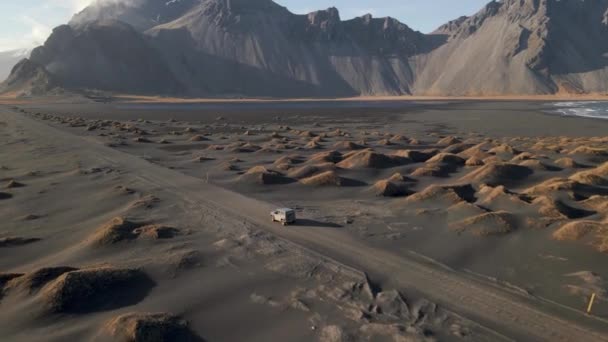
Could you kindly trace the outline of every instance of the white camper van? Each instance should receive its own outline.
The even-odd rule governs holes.
[[[296,221],[296,214],[295,210],[287,208],[281,208],[275,210],[271,212],[271,216],[272,222],[279,222],[284,226],[295,223]]]

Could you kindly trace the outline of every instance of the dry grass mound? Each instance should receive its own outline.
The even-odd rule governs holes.
[[[134,141],[132,142],[143,143],[152,143],[152,141],[146,138],[142,137],[138,137],[131,139]]]
[[[326,171],[326,172],[306,178],[300,180],[300,183],[310,186],[343,186],[344,179],[337,175],[336,171]]]
[[[302,163],[304,161],[304,157],[297,155],[291,155],[289,156],[283,156],[274,161],[273,165],[284,165],[282,164],[294,165]]]
[[[525,210],[529,208],[529,203],[525,201],[518,195],[511,192],[503,186],[492,187],[487,185],[481,187],[477,194],[478,200],[477,204],[490,209],[497,210],[503,208],[509,208],[509,210]]]
[[[596,156],[608,156],[608,149],[606,148],[596,148],[585,146],[579,146],[573,150],[568,153],[570,155],[577,155]]]
[[[238,180],[245,183],[264,185],[269,185],[286,184],[293,182],[288,178],[284,177],[281,173],[271,170],[270,170],[263,166],[255,166],[247,171],[246,173],[240,176]]]
[[[15,247],[24,245],[39,241],[41,240],[37,238],[12,237],[3,237],[1,238],[0,239],[0,248],[7,247]]]
[[[462,143],[462,142],[459,138],[452,136],[448,136],[444,138],[443,138],[437,142],[437,145],[444,146],[448,146]]]
[[[101,268],[94,268],[68,272],[63,274],[43,288],[40,293],[40,297],[45,312],[52,313],[83,313],[114,309],[135,304],[141,301],[156,284],[141,270],[131,269]]]
[[[362,145],[355,143],[351,141],[339,141],[334,144],[333,147],[334,148],[338,150],[358,150],[365,149],[366,147]]]
[[[175,228],[158,225],[147,225],[144,223],[138,223],[127,220],[123,218],[118,217],[113,219],[109,222],[101,226],[96,232],[88,241],[90,245],[101,247],[116,244],[123,241],[129,241],[144,237],[146,238],[159,239],[166,239],[171,238],[179,234],[179,230]]]
[[[491,154],[502,155],[516,155],[520,153],[521,152],[517,150],[511,146],[507,144],[502,144],[491,149],[487,152]]]
[[[456,144],[445,147],[441,152],[445,153],[458,154],[466,150],[472,146],[470,144],[460,143],[461,144]]]
[[[220,170],[225,171],[238,171],[240,170],[238,166],[230,162],[222,162],[218,167]]]
[[[550,165],[547,164],[535,159],[529,159],[527,160],[521,161],[518,165],[525,167],[526,167],[532,170],[543,171],[561,171],[562,169],[558,167]]]
[[[465,159],[455,154],[451,153],[439,153],[427,161],[427,163],[442,163],[454,165],[464,165],[466,161]]]
[[[193,135],[189,140],[189,141],[194,142],[208,141],[209,139],[201,135]]]
[[[340,162],[341,161],[343,156],[341,152],[335,151],[326,151],[328,152],[324,152],[318,153],[313,155],[309,158],[308,163],[313,163],[317,164],[329,162],[334,163]]]
[[[537,156],[529,152],[525,152],[521,153],[512,158],[511,161],[513,163],[517,163],[523,161],[533,160],[537,160],[538,158]]]
[[[290,178],[299,179],[307,178],[315,175],[316,174],[328,171],[332,171],[336,169],[336,165],[332,163],[321,163],[323,164],[306,165],[293,169],[286,175]]]
[[[390,138],[390,142],[397,144],[404,143],[410,143],[411,141],[411,139],[407,137],[400,135],[396,135]]]
[[[388,139],[381,139],[383,140],[379,140],[376,144],[380,146],[390,146],[394,144]]]
[[[585,220],[581,221],[578,221],[566,223],[553,233],[553,237],[557,240],[564,241],[575,241],[581,239],[590,233],[606,228],[604,224],[600,222],[594,221]]]
[[[484,160],[474,156],[469,158],[468,158],[465,163],[465,166],[472,167],[481,166],[485,165]]]
[[[459,155],[464,158],[470,158],[474,156],[475,156],[481,159],[485,158],[490,155],[486,152],[486,151],[492,148],[492,144],[487,142],[483,142],[473,146],[465,150],[460,152]]]
[[[589,170],[578,172],[568,178],[579,182],[585,184],[601,186],[608,186],[608,162]]]
[[[385,155],[368,150],[357,152],[347,157],[337,165],[342,168],[348,169],[363,168],[389,168],[405,164],[410,161],[406,158],[389,155]]]
[[[140,238],[145,238],[157,240],[158,239],[170,239],[178,235],[179,235],[180,231],[178,229],[161,225],[148,225],[136,229],[132,232]]]
[[[568,157],[564,157],[559,159],[555,161],[555,164],[563,168],[571,168],[569,169],[576,168],[581,168],[585,167],[585,166],[577,162],[573,159]]]
[[[582,221],[571,222],[564,225],[553,233],[553,238],[560,241],[577,241],[585,238],[593,248],[602,253],[608,253],[608,223],[602,222],[584,220]]]
[[[306,144],[305,147],[307,149],[321,149],[323,146],[317,142],[313,140],[312,140]]]
[[[598,175],[594,172],[596,170],[590,170],[588,171],[582,171],[574,174],[569,177],[569,179],[576,181],[580,183],[589,185],[598,186],[608,186],[608,179],[602,177]]]
[[[76,268],[70,267],[52,267],[48,268],[43,268],[30,273],[28,273],[9,282],[7,286],[9,289],[13,289],[24,292],[28,294],[34,293],[36,291],[65,273],[77,270]]]
[[[568,205],[562,201],[553,199],[547,196],[540,196],[533,200],[532,204],[538,207],[538,212],[542,215],[548,218],[560,220],[573,219],[578,219],[586,217],[595,214],[595,212],[573,207]]]
[[[567,192],[571,197],[576,199],[581,198],[587,198],[596,195],[603,195],[608,194],[607,190],[586,184],[584,184],[574,180],[565,178],[553,178],[525,190],[524,193],[532,196],[543,195],[559,192]]]
[[[316,134],[310,131],[303,131],[298,134],[299,136],[304,137],[312,138],[317,136]]]
[[[109,222],[101,226],[91,238],[90,237],[89,243],[96,246],[103,246],[112,245],[122,241],[137,239],[138,235],[133,231],[143,225],[129,221],[123,218],[117,217]]]
[[[447,216],[448,222],[458,222],[473,216],[477,216],[482,214],[487,213],[487,210],[474,204],[467,202],[462,201],[447,208]]]
[[[439,152],[435,150],[429,151],[407,150],[400,150],[393,153],[394,156],[406,158],[416,163],[423,162],[425,162],[431,158]]]
[[[377,196],[386,197],[395,197],[406,196],[412,193],[405,184],[400,184],[393,182],[389,180],[380,180],[373,185],[370,189],[371,192]]]
[[[508,184],[522,180],[530,176],[533,172],[530,168],[523,166],[513,164],[493,163],[484,166],[474,171],[473,171],[461,178],[462,181],[478,184],[484,183],[490,185],[497,185]]]
[[[198,337],[189,329],[189,325],[187,321],[179,317],[165,313],[127,313],[113,319],[106,323],[103,330],[103,333],[111,336],[114,341],[121,342],[163,342],[170,341],[197,342],[203,340]]]
[[[452,172],[456,171],[457,167],[453,165],[442,163],[433,163],[431,164],[427,164],[414,170],[410,175],[417,177],[447,177]]]
[[[467,184],[468,185],[432,185],[428,187],[421,192],[411,195],[405,200],[407,204],[418,205],[422,205],[443,206],[447,207],[464,201],[469,202],[474,202],[475,200],[474,193],[475,195],[475,190],[471,185]]]
[[[584,207],[595,211],[605,215],[608,215],[608,196],[606,196],[594,195],[583,201],[579,203]]]
[[[450,225],[450,229],[461,233],[464,232],[468,232],[476,236],[484,236],[501,235],[508,234],[517,228],[515,216],[510,213],[505,211],[501,211],[499,212],[491,212],[471,217],[457,223]]]
[[[23,274],[21,273],[0,273],[0,301],[4,296],[6,291],[5,288],[8,283],[23,276]]]
[[[14,180],[10,180],[6,185],[5,188],[8,189],[18,188],[25,187],[25,184],[18,182]]]
[[[395,182],[403,182],[414,183],[418,181],[416,180],[405,176],[400,173],[394,173],[392,176],[387,179],[388,181]]]

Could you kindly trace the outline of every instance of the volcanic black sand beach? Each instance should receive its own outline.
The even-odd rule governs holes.
[[[0,270],[0,331],[11,340],[26,341],[42,337],[48,340],[140,340],[141,334],[174,331],[191,340],[320,340],[324,341],[379,340],[565,340],[606,341],[608,322],[608,120],[568,117],[548,113],[555,108],[542,101],[332,101],[165,103],[120,102],[24,103],[2,106],[0,162]],[[269,211],[276,207],[295,207],[300,219],[296,226],[271,225]],[[583,314],[592,293],[597,294],[592,316]]]

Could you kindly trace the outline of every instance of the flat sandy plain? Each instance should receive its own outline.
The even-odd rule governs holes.
[[[148,341],[169,336],[178,341],[312,341],[503,341],[608,341],[608,321],[608,121],[549,115],[543,102],[438,100],[430,101],[253,101],[168,103],[148,101],[61,103],[21,102],[0,107],[0,335],[6,341]],[[269,211],[283,205],[298,209],[299,224],[285,228],[270,222]],[[598,295],[592,315],[583,314],[590,294]]]

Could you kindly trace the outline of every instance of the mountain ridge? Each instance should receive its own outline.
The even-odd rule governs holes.
[[[490,2],[475,14],[450,21],[428,34],[421,33],[391,17],[377,18],[367,15],[343,21],[335,7],[304,14],[293,14],[288,9],[269,0],[139,0],[129,5],[119,2],[95,3],[74,16],[70,23],[56,28],[45,44],[32,52],[30,59],[44,68],[64,87],[73,89],[88,88],[108,91],[193,97],[200,96],[265,96],[288,97],[408,95],[471,96],[608,93],[608,39],[608,1],[508,0]]]

